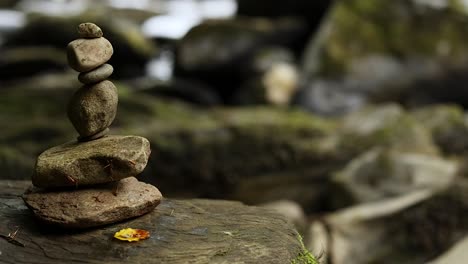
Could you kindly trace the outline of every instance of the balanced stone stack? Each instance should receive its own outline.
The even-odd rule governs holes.
[[[139,216],[152,211],[160,202],[162,195],[156,187],[140,182],[134,177],[141,173],[146,167],[151,150],[148,139],[137,136],[111,136],[107,134],[117,112],[118,96],[117,89],[112,82],[106,79],[113,73],[113,67],[105,63],[112,57],[113,51],[111,43],[103,37],[102,29],[91,23],[83,23],[78,26],[79,39],[72,41],[67,48],[67,55],[70,66],[80,73],[77,79],[84,84],[72,97],[68,106],[68,117],[79,134],[78,140],[48,149],[38,157],[32,179],[33,186],[23,196],[24,201],[39,219],[47,223],[72,228],[84,228],[108,224]]]

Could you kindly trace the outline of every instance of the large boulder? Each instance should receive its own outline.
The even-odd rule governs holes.
[[[176,63],[175,74],[182,77],[198,79],[209,85],[220,94],[225,101],[230,101],[231,97],[248,75],[253,73],[248,70],[252,57],[261,49],[272,46],[293,47],[304,32],[304,24],[302,20],[295,18],[280,18],[272,20],[264,18],[238,18],[234,19],[206,21],[191,29],[180,41],[176,50]]]
[[[247,206],[238,202],[205,200],[178,200],[166,199],[153,211],[141,217],[121,223],[106,226],[98,229],[75,232],[66,232],[41,225],[34,219],[20,197],[24,190],[30,183],[26,181],[0,181],[0,221],[4,224],[0,226],[0,234],[14,233],[16,225],[20,228],[12,243],[0,238],[0,246],[3,258],[12,262],[43,263],[68,263],[72,262],[107,263],[119,263],[124,259],[130,263],[166,263],[170,264],[187,263],[272,263],[318,264],[316,258],[305,249],[300,236],[290,223],[282,216],[274,211],[258,207]],[[149,230],[150,236],[147,240],[130,243],[119,241],[112,237],[115,232],[127,227]]]
[[[442,255],[430,263],[433,264],[445,264],[449,263],[454,264],[463,264],[464,262],[468,257],[468,237],[465,237],[465,238],[456,243],[452,248]]]
[[[438,189],[423,188],[390,198],[349,207],[324,216],[319,220],[314,221],[310,229],[310,234],[315,235],[310,239],[309,248],[314,251],[324,250],[322,246],[326,246],[327,258],[333,263],[339,264],[368,263],[425,263],[441,254],[459,240],[466,236],[468,229],[466,218],[468,214],[468,205],[467,201],[468,185],[466,179],[460,178],[453,178],[450,184]],[[442,263],[457,263],[448,261]]]
[[[468,50],[464,44],[467,40],[468,32],[467,22],[468,11],[460,1],[431,1],[410,1],[402,0],[390,1],[372,0],[366,1],[353,0],[349,1],[336,1],[324,20],[319,31],[311,41],[304,57],[304,79],[308,82],[307,93],[317,95],[301,103],[314,111],[337,114],[353,110],[367,101],[398,101],[408,105],[419,105],[428,103],[453,101],[466,105],[468,101],[468,94],[463,87],[467,81],[465,72],[468,67]],[[337,105],[320,105],[324,100]],[[344,99],[350,96],[354,97],[357,103]],[[312,100],[321,94],[323,100]]]
[[[197,105],[197,106],[208,107],[216,106],[221,104],[221,100],[217,93],[211,89],[211,87],[197,80],[180,78],[176,77],[168,81],[163,81],[149,77],[143,77],[127,82],[127,83],[139,93],[160,98],[166,98],[175,99]]]
[[[467,154],[468,150],[468,125],[465,119],[465,115],[462,108],[456,105],[436,105],[417,109],[412,112],[412,116],[416,119],[431,132],[434,141],[445,154],[454,155]]]
[[[430,155],[438,154],[438,150],[433,142],[430,132],[412,116],[400,106],[396,104],[387,104],[379,106],[369,106],[361,110],[344,117],[338,130],[338,148],[342,154],[352,158],[358,153],[362,153],[373,147],[378,146],[411,153],[424,153]]]
[[[51,47],[45,47],[25,46],[23,47],[11,48],[3,49],[0,51],[2,55],[0,58],[0,81],[5,81],[27,77],[48,72],[63,72],[68,69],[67,61],[65,53],[59,49]]]
[[[426,189],[434,190],[443,189],[453,182],[458,170],[458,164],[455,162],[423,154],[407,153],[396,151],[390,151],[380,148],[374,148],[350,161],[343,170],[336,172],[332,180],[335,187],[334,191],[330,193],[330,199],[336,202],[335,207],[343,207],[356,204],[376,201],[405,194],[415,190]]]
[[[244,0],[237,0],[238,6],[237,14],[241,16],[262,17],[274,17],[272,18],[287,16],[299,17],[307,21],[307,29],[301,44],[297,46],[297,52],[301,52],[307,39],[306,38],[317,29],[323,17],[326,13],[329,7],[333,4],[333,0],[310,1],[308,0],[292,0],[288,1],[278,0],[258,0],[254,1]]]

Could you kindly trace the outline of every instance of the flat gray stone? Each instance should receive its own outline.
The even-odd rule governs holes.
[[[86,23],[82,23],[78,26],[77,31],[81,39],[82,38],[98,38],[103,36],[103,32],[102,31],[97,25],[93,23],[88,22]]]
[[[18,227],[20,228],[15,240],[25,246],[21,247],[0,238],[1,263],[55,264],[72,263],[139,263],[190,264],[257,263],[279,264],[290,263],[319,263],[308,257],[297,231],[284,217],[271,210],[223,200],[203,200],[195,199],[175,200],[164,198],[156,209],[145,215],[119,223],[90,229],[69,231],[49,227],[38,224],[20,197],[29,185],[30,181],[0,181],[0,234],[7,235]],[[128,227],[148,230],[151,237],[143,241],[128,243],[113,238],[115,232]]]
[[[106,38],[100,37],[101,38],[85,39],[83,38],[77,39],[69,43],[67,47],[67,56],[69,65],[75,70],[79,72],[87,72],[100,66],[107,62],[111,57],[113,53],[113,48],[111,44]]]
[[[76,91],[72,97],[68,105],[68,117],[79,134],[84,138],[92,136],[104,130],[110,126],[114,120],[117,112],[118,100],[118,94],[117,89],[112,82],[106,80],[92,85],[85,85]]]
[[[149,141],[145,138],[137,136],[106,136],[100,139],[84,142],[71,142],[48,149],[39,155],[36,164],[35,171],[32,177],[33,184],[37,187],[46,188],[89,185],[117,181],[127,177],[136,176],[142,172],[146,166],[151,151]]]
[[[79,74],[78,78],[81,83],[88,84],[97,83],[106,79],[113,73],[113,67],[109,64],[104,64],[99,67],[89,72],[84,72]]]
[[[81,189],[75,190],[47,191],[33,187],[27,190],[23,197],[26,204],[33,212],[37,218],[46,223],[60,226],[66,228],[86,228],[119,222],[131,218],[138,217],[151,211],[160,203],[162,196],[158,189],[152,185],[140,182],[136,178],[132,177],[121,180],[118,182]]]

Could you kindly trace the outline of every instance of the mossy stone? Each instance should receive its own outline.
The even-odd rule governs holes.
[[[135,136],[107,136],[100,139],[80,143],[75,141],[54,147],[45,151],[38,157],[32,179],[33,184],[37,187],[44,188],[90,185],[117,181],[121,179],[137,175],[143,171],[146,166],[151,151],[149,142],[146,138]]]

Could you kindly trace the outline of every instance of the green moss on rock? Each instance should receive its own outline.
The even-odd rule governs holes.
[[[394,1],[374,0],[365,1],[357,0],[337,1],[331,10],[326,23],[327,31],[315,45],[320,45],[320,51],[318,57],[320,63],[316,73],[329,76],[337,76],[350,70],[349,67],[354,60],[375,54],[380,54],[403,59],[429,56],[430,57],[440,59],[455,65],[460,62],[464,62],[468,55],[468,51],[465,44],[468,40],[467,13],[458,0],[448,1],[448,5],[443,8],[435,8],[427,4],[416,3],[415,1],[398,0]]]
[[[436,106],[431,106],[419,109],[413,112],[412,114],[417,120],[431,132],[433,139],[445,154],[465,154],[468,149],[468,126],[465,121],[463,109],[461,107],[454,105],[438,105]]]
[[[298,239],[302,248],[302,250],[298,255],[296,258],[291,261],[291,264],[317,264],[319,263],[312,253],[305,247],[302,236],[299,234],[297,234]]]
[[[395,104],[389,104],[387,105],[378,107],[372,106],[350,115],[345,118],[340,129],[338,147],[344,155],[353,156],[376,146],[381,146],[404,152],[422,153],[429,154],[437,154],[438,150],[432,141],[430,133],[418,122],[409,114],[404,111],[401,107]]]

